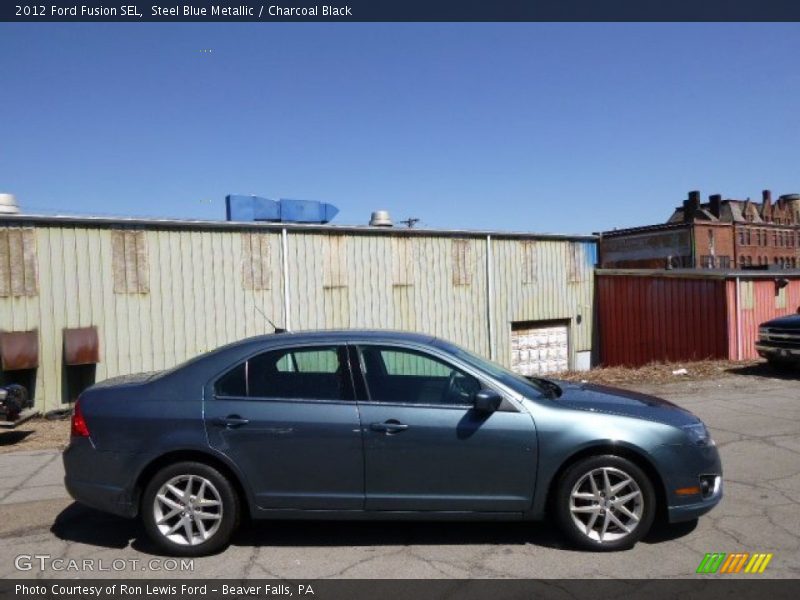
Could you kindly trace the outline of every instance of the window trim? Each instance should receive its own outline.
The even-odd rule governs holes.
[[[210,392],[210,396],[213,401],[231,401],[278,402],[296,402],[330,404],[342,404],[353,405],[358,401],[349,359],[348,344],[341,342],[318,343],[283,344],[268,348],[260,348],[238,360],[233,366],[229,365],[208,380],[206,386]],[[297,350],[305,348],[328,348],[335,348],[340,365],[346,368],[345,378],[352,398],[348,399],[291,398],[280,396],[235,396],[219,395],[216,390],[217,382],[243,363],[245,364],[245,381],[246,391],[249,395],[249,361],[256,356],[272,352]],[[344,351],[345,360],[343,362],[340,350]]]

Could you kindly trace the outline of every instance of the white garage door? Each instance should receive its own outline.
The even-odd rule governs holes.
[[[568,325],[559,325],[520,327],[512,327],[511,339],[512,353],[512,369],[523,375],[537,375],[568,370]]]

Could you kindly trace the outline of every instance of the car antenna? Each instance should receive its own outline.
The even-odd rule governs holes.
[[[275,334],[285,333],[287,331],[286,329],[277,327],[266,315],[263,311],[262,311],[256,306],[254,307],[261,315],[273,328]]]

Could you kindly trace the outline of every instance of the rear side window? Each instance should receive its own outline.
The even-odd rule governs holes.
[[[349,371],[344,365],[346,364],[344,347],[329,346],[273,350],[253,357],[233,368],[216,381],[215,388],[216,397],[235,397],[285,399],[332,400],[353,400],[353,394]]]

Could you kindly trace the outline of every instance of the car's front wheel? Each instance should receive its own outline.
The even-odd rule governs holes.
[[[654,488],[646,474],[634,463],[622,457],[611,455],[587,457],[570,466],[562,475],[557,485],[555,509],[561,528],[577,546],[588,550],[610,551],[630,548],[648,532],[655,516],[656,501]]]
[[[179,462],[161,469],[149,482],[142,497],[141,513],[146,531],[153,541],[169,554],[183,556],[199,556],[213,553],[227,546],[239,518],[239,503],[235,490],[227,478],[211,466],[197,462]]]

